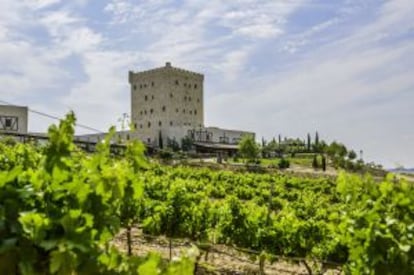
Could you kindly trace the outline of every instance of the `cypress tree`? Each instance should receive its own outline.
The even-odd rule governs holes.
[[[315,169],[317,169],[319,166],[317,158],[317,156],[315,153],[313,159],[312,163],[312,167]]]

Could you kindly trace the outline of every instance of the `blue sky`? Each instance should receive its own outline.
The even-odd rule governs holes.
[[[318,130],[321,136],[329,141],[338,140],[358,151],[363,148],[365,159],[392,167],[398,164],[414,167],[414,4],[413,0],[336,0],[238,0],[232,1],[206,0],[109,0],[105,1],[97,0],[0,0],[0,11],[0,99],[60,116],[72,109],[76,112],[80,123],[104,130],[117,123],[123,112],[129,112],[128,70],[136,71],[162,66],[169,60],[175,66],[205,73],[205,116],[207,125],[256,131],[258,137],[272,138],[280,133],[285,136],[305,138],[307,133]],[[44,131],[52,121],[34,115],[30,116],[30,131]]]

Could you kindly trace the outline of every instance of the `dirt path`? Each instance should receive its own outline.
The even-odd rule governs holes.
[[[201,275],[208,274],[260,274],[259,263],[258,259],[254,259],[249,255],[227,246],[221,245],[214,245],[214,247],[209,247],[209,251],[207,255],[205,250],[199,249],[199,267],[196,273]],[[132,233],[133,237],[133,255],[145,256],[149,252],[158,252],[164,259],[168,260],[170,255],[169,242],[167,238],[163,237],[144,237],[140,231],[135,229]],[[266,274],[290,275],[295,274],[309,274],[304,264],[299,262],[289,262],[285,260],[278,260],[277,262],[271,263],[266,260],[264,270]],[[173,240],[171,253],[173,258],[181,256],[192,247],[191,242],[184,240]],[[114,244],[123,251],[126,251],[126,235],[124,230],[114,241]],[[328,270],[324,275],[337,275],[342,274],[337,270]],[[315,272],[313,274],[319,274]]]

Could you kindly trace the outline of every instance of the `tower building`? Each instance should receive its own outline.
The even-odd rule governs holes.
[[[182,130],[188,128],[200,128],[204,127],[203,91],[204,75],[202,74],[174,67],[168,61],[165,66],[141,72],[129,72],[129,80],[131,92],[131,121],[139,138],[149,144],[158,143],[160,135],[164,139],[178,128]]]

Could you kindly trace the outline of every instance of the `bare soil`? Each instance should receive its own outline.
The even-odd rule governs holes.
[[[198,250],[199,252],[197,265],[195,274],[203,275],[206,274],[260,274],[259,262],[258,257],[252,257],[252,254],[243,253],[236,249],[228,246],[219,245],[203,247]],[[327,269],[321,273],[321,265],[316,263],[306,262],[314,272],[310,273],[303,262],[295,260],[289,261],[285,259],[280,259],[275,262],[271,263],[267,260],[264,265],[264,274],[273,274],[284,275],[301,274],[305,275],[310,274],[337,275],[342,274],[339,269]],[[164,260],[170,260],[169,238],[161,237],[144,236],[141,231],[133,228],[132,235],[133,244],[132,249],[132,254],[139,256],[144,256],[151,252],[158,252]],[[173,259],[185,255],[190,248],[196,246],[189,241],[182,239],[173,239],[171,253]],[[126,231],[124,230],[117,236],[113,242],[120,250],[127,252]]]

